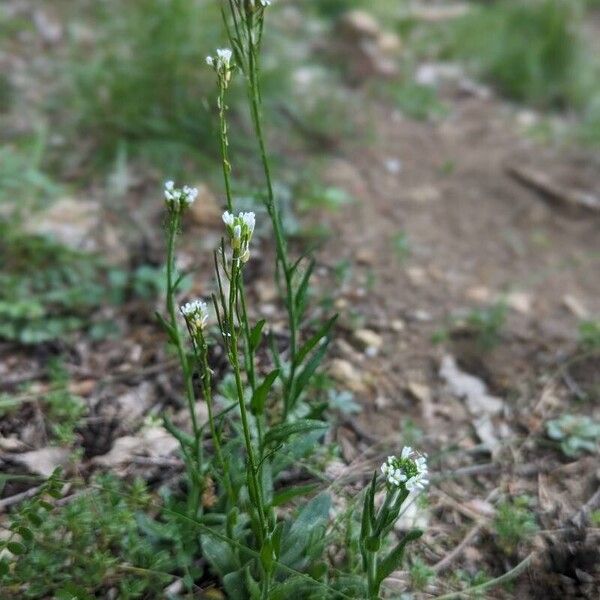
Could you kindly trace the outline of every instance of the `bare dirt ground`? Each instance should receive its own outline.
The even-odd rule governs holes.
[[[324,261],[342,257],[359,263],[352,280],[341,291],[340,308],[359,312],[384,342],[376,356],[368,358],[344,344],[336,346],[339,358],[357,363],[360,374],[352,384],[365,408],[357,418],[360,427],[345,432],[354,442],[368,431],[372,441],[402,440],[403,423],[409,417],[423,430],[426,449],[438,458],[440,474],[478,464],[472,475],[441,482],[431,490],[433,519],[439,529],[429,540],[433,559],[443,546],[451,550],[464,539],[459,555],[453,555],[452,567],[488,561],[498,573],[508,566],[486,543],[486,526],[468,509],[492,495],[526,493],[536,498],[538,518],[545,529],[564,528],[591,497],[598,501],[598,463],[592,456],[568,461],[542,444],[545,420],[570,412],[597,414],[598,355],[577,359],[577,325],[580,317],[600,311],[599,214],[591,211],[574,211],[517,182],[509,173],[510,166],[526,167],[551,176],[564,185],[593,190],[597,158],[567,148],[545,147],[519,133],[515,114],[497,99],[453,97],[452,117],[437,124],[411,122],[386,105],[376,107],[376,143],[370,147],[348,149],[343,158],[332,160],[327,170],[329,180],[347,189],[358,201],[331,220],[335,233],[324,254]],[[599,579],[596,531],[568,543],[557,534],[540,535],[539,543],[549,545],[562,557],[516,588],[514,597],[595,597]],[[468,329],[457,327],[439,346],[430,340],[449,318],[490,303],[504,295],[509,308],[499,344],[485,352]],[[497,410],[492,406],[487,424],[477,409],[449,390],[443,366],[452,355],[461,369],[480,378],[502,402]],[[595,585],[578,581],[575,572],[581,549],[594,564]],[[400,260],[393,241],[400,231],[408,238],[408,256]],[[573,396],[578,388],[594,389],[590,402],[582,404]],[[492,463],[487,449],[480,442],[492,444]]]

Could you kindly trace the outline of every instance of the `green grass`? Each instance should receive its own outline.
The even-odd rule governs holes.
[[[578,32],[578,12],[572,3],[561,0],[545,0],[526,2],[519,0],[502,0],[472,9],[468,15],[456,21],[447,50],[448,56],[468,61],[479,74],[492,83],[507,97],[542,107],[579,106],[584,102],[588,83],[589,67],[585,62],[583,42]]]
[[[0,223],[0,340],[14,341],[28,345],[56,340],[76,331],[86,331],[95,338],[103,337],[116,330],[112,321],[101,318],[99,308],[120,303],[129,297],[154,298],[160,290],[162,271],[143,264],[132,273],[109,266],[96,256],[70,249],[46,237],[23,233],[14,222]]]
[[[443,116],[446,112],[446,108],[441,102],[438,97],[437,90],[433,87],[412,82],[407,82],[396,87],[392,91],[392,97],[402,112],[407,116],[413,119],[420,120],[425,120],[430,118]]]
[[[112,1],[96,3],[79,17],[93,28],[94,43],[90,45],[73,39],[68,67],[69,88],[66,100],[71,106],[77,131],[95,140],[95,158],[112,161],[120,145],[125,144],[129,153],[142,155],[174,166],[183,157],[191,155],[211,155],[216,153],[217,139],[207,98],[214,95],[214,75],[205,65],[205,56],[212,52],[220,39],[221,26],[217,3],[206,0],[142,0],[124,3]]]

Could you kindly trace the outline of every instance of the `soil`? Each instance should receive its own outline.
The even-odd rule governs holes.
[[[409,439],[430,454],[434,478],[424,515],[429,522],[422,546],[425,563],[435,566],[451,550],[460,548],[439,579],[422,593],[423,599],[455,589],[448,573],[485,571],[499,577],[534,551],[533,563],[511,589],[486,592],[489,598],[598,598],[600,584],[599,529],[577,527],[577,518],[597,510],[600,475],[597,456],[566,457],[545,437],[545,421],[570,413],[600,418],[599,355],[584,351],[578,341],[578,322],[600,314],[600,212],[573,208],[522,185],[508,172],[511,165],[525,166],[550,177],[564,187],[600,195],[600,155],[570,146],[539,142],[522,132],[521,110],[496,97],[448,88],[440,91],[449,115],[434,121],[413,121],[365,89],[351,89],[368,109],[368,124],[355,139],[338,139],[335,151],[324,158],[323,181],[346,190],[354,200],[336,211],[314,211],[306,218],[314,224],[327,224],[332,233],[317,252],[316,297],[334,289],[334,307],[341,314],[330,358],[350,364],[354,377],[337,385],[349,387],[363,410],[352,416],[339,415],[336,435],[346,464],[365,474]],[[85,423],[78,433],[84,453],[79,472],[90,473],[119,437],[135,434],[145,418],[166,409],[178,415],[180,381],[153,320],[152,308],[130,301],[114,317],[124,326],[125,338],[97,343],[85,339],[66,346],[73,391],[85,398],[89,408]],[[494,505],[506,497],[531,496],[541,533],[506,553],[498,550],[493,524]],[[161,207],[147,203],[148,182],[128,199],[140,233],[129,242],[133,262],[161,260]],[[461,370],[481,380],[503,408],[490,414],[485,431],[466,401],[451,391],[439,368],[450,355]],[[20,382],[39,379],[35,394],[42,395],[47,386],[43,373],[48,357],[59,349],[45,346],[32,351],[5,345],[2,350],[6,391],[15,391]],[[22,473],[13,455],[43,446],[39,410],[35,402],[0,425],[2,439],[16,438],[14,449],[3,448],[2,469]],[[265,243],[249,277],[249,292],[258,300],[257,311],[281,323],[283,313],[273,298],[268,256],[273,250]],[[470,311],[492,307],[498,300],[507,303],[507,314],[495,344],[486,348],[468,320]],[[184,232],[184,259],[191,260],[218,242],[219,223],[201,223]],[[140,473],[154,481],[171,477],[174,469],[166,463],[139,464],[119,465],[123,474]],[[198,264],[194,293],[205,294],[210,290],[210,260]],[[127,394],[144,401],[145,411],[126,421],[121,415],[133,405]],[[366,349],[356,329],[367,330],[372,339],[381,338],[381,346]],[[352,265],[343,282],[334,274],[342,260]],[[212,361],[219,375],[226,367],[216,348]],[[24,489],[8,484],[1,494],[6,498]],[[398,235],[403,235],[405,249],[397,250]],[[393,585],[403,590],[406,576]]]

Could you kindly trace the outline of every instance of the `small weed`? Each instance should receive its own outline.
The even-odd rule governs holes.
[[[579,325],[579,345],[584,349],[589,351],[600,350],[600,319],[596,319],[594,320],[590,320],[582,321]]]
[[[173,566],[173,560],[166,551],[155,546],[150,539],[141,532],[137,519],[137,512],[147,506],[149,497],[144,484],[140,480],[126,487],[112,476],[102,476],[93,481],[88,491],[62,506],[46,513],[44,518],[37,518],[33,527],[34,533],[27,549],[0,578],[0,585],[11,597],[30,598],[52,597],[59,598],[89,598],[97,596],[105,597],[110,588],[115,588],[119,598],[158,598],[157,589],[161,589],[173,578],[163,572]],[[28,502],[19,507],[19,514],[31,514],[32,502]]]
[[[426,564],[420,559],[416,558],[412,562],[409,568],[409,574],[412,588],[417,591],[424,591],[427,586],[432,582],[435,576],[435,572]]]
[[[504,301],[500,301],[489,307],[471,311],[467,317],[467,325],[476,333],[478,345],[483,349],[489,350],[496,346],[501,340],[501,332],[505,324],[507,313],[507,306]]]
[[[553,420],[546,422],[546,431],[549,438],[559,443],[562,451],[567,457],[574,458],[586,452],[593,453],[597,452],[600,441],[600,423],[587,416],[564,415],[558,419]]]
[[[331,186],[324,186],[313,184],[299,197],[297,204],[298,210],[309,211],[317,209],[337,210],[354,201],[349,194],[344,190],[340,188]]]
[[[39,204],[40,198],[47,200],[60,194],[61,188],[43,169],[42,161],[45,150],[45,136],[41,134],[30,141],[21,143],[18,147],[7,145],[0,148],[0,203],[10,206],[12,218],[16,220],[24,217],[26,213]]]
[[[511,554],[515,552],[517,547],[520,543],[533,535],[538,529],[531,506],[532,502],[530,498],[526,496],[520,496],[510,500],[504,501],[499,505],[495,519],[495,530],[497,537],[498,544],[507,554]]]
[[[392,242],[395,253],[399,260],[403,261],[407,260],[411,253],[410,241],[408,235],[404,232],[400,230],[393,238]]]
[[[73,250],[45,237],[23,233],[14,225],[3,223],[0,227],[0,338],[26,344],[33,344],[51,341],[78,330],[88,330],[96,337],[105,335],[115,330],[113,324],[96,316],[100,307],[121,302],[129,295],[145,298],[155,297],[164,284],[159,278],[164,270],[143,265],[132,273],[109,267],[93,255]]]
[[[436,117],[440,117],[446,114],[446,108],[440,101],[438,97],[437,90],[433,87],[412,82],[408,82],[399,86],[392,91],[392,96],[401,111],[408,117],[418,120],[424,120]]]
[[[47,422],[53,436],[60,445],[70,445],[74,442],[75,431],[81,417],[85,411],[85,404],[82,399],[70,393],[68,389],[68,375],[59,361],[53,361],[50,366],[50,376],[51,390],[44,398],[44,403],[47,409]]]

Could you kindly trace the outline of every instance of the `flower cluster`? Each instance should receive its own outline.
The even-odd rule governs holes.
[[[168,206],[173,209],[179,209],[191,205],[196,199],[198,195],[198,191],[197,188],[193,188],[186,186],[180,189],[175,187],[174,181],[166,181],[164,188],[164,195]]]
[[[250,256],[249,249],[249,244],[253,234],[255,226],[255,214],[252,212],[241,212],[236,216],[226,210],[222,217],[223,221],[226,225],[233,249],[242,262],[247,262]]]
[[[216,49],[216,56],[206,56],[206,64],[213,67],[219,78],[223,83],[225,88],[229,83],[233,69],[233,66],[231,61],[233,53],[231,49],[228,48]]]
[[[410,447],[404,447],[401,454],[400,458],[393,456],[389,456],[386,462],[381,466],[381,470],[389,485],[397,487],[403,486],[410,492],[416,489],[422,489],[429,483],[428,478],[428,471],[426,457],[417,453]]]
[[[208,319],[208,308],[206,303],[200,300],[194,300],[187,303],[180,307],[180,310],[185,319],[192,334],[196,335],[203,330]]]

